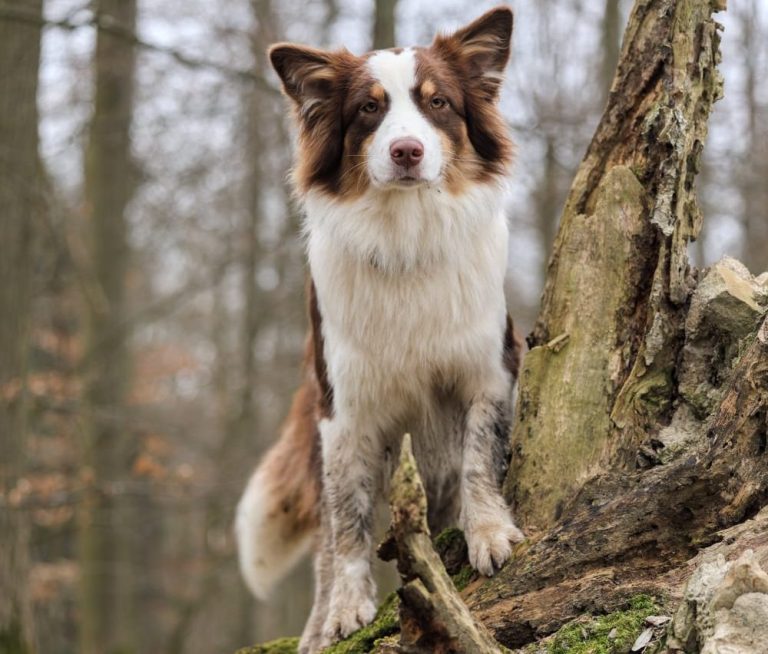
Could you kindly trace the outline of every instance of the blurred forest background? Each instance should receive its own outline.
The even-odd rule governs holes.
[[[255,605],[238,577],[232,533],[233,510],[248,474],[275,435],[296,383],[305,329],[303,298],[305,274],[298,213],[286,182],[292,135],[285,105],[265,57],[266,45],[280,39],[357,51],[396,44],[428,44],[436,30],[451,30],[496,4],[495,0],[216,0],[0,0],[0,652],[8,652],[15,633],[23,635],[42,654],[223,654],[255,641],[300,631],[310,603],[309,567],[297,570],[270,605]],[[543,273],[565,193],[607,98],[630,1],[626,0],[518,0],[513,52],[502,104],[519,149],[509,215],[513,236],[510,254],[509,305],[518,325],[525,331],[535,316]],[[768,9],[766,0],[734,0],[722,20],[726,98],[716,107],[699,182],[705,216],[703,238],[693,246],[695,261],[706,266],[726,252],[742,259],[755,273],[768,269]]]

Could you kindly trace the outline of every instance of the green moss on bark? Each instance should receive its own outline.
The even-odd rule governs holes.
[[[590,616],[576,620],[563,627],[556,634],[540,643],[531,645],[522,650],[526,654],[624,654],[629,652],[632,645],[644,628],[644,622],[647,617],[659,611],[660,607],[654,599],[646,595],[638,595],[631,599],[626,609],[601,616]]]
[[[385,600],[380,607],[374,621],[369,625],[357,631],[344,640],[325,650],[325,654],[367,654],[374,650],[379,641],[397,632],[398,628],[399,600],[396,593],[392,593]],[[251,647],[241,649],[236,654],[296,654],[299,641],[296,637],[279,639]]]
[[[398,630],[399,620],[399,599],[396,593],[391,593],[380,607],[374,621],[369,625],[352,634],[348,638],[325,650],[325,654],[367,654],[374,649],[378,641],[393,634]]]
[[[238,650],[237,654],[296,654],[298,648],[299,638],[295,637],[282,638],[268,642],[263,644],[245,648]]]

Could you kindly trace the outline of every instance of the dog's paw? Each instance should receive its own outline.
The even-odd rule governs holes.
[[[465,533],[468,549],[469,560],[472,567],[485,576],[491,576],[502,567],[512,554],[512,543],[522,542],[525,538],[524,534],[510,519],[504,522],[480,524],[468,526]]]
[[[322,648],[327,647],[347,637],[354,632],[372,622],[376,614],[377,609],[375,604],[370,598],[361,598],[349,597],[339,599],[331,604],[323,629],[322,638]]]

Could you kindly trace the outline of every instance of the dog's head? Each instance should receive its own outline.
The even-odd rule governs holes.
[[[505,175],[511,160],[511,143],[496,103],[509,55],[513,18],[512,10],[500,6],[450,36],[437,36],[430,47],[383,50],[358,57],[345,50],[329,52],[292,44],[277,44],[269,50],[270,59],[296,109],[300,129],[298,158],[294,176],[300,194],[316,189],[343,199],[357,197],[372,189],[407,189],[430,185],[458,194],[467,184]]]

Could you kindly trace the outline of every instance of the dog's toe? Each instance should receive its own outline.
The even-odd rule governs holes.
[[[376,614],[376,605],[369,598],[358,604],[332,608],[331,612],[327,618],[323,630],[323,636],[324,648],[338,641],[347,637],[356,631],[372,622]]]
[[[521,542],[526,536],[512,523],[506,524],[494,524],[478,526],[467,530],[467,539],[470,564],[483,575],[491,576],[502,567],[510,557],[512,552],[512,543]]]

